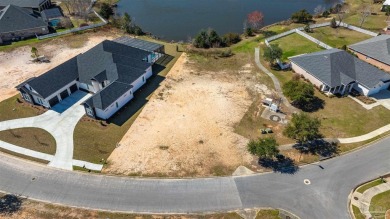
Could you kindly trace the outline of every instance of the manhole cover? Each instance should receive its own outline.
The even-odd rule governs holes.
[[[270,120],[277,122],[278,122],[282,119],[278,116],[276,115],[271,115],[270,118]]]
[[[304,184],[308,185],[312,184],[311,183],[309,179],[305,179],[304,182]]]

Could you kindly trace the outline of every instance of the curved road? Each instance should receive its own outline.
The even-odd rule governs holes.
[[[347,208],[349,192],[358,184],[386,173],[390,171],[390,137],[363,149],[319,163],[324,169],[314,164],[303,167],[294,175],[271,173],[240,177],[205,178],[197,179],[137,179],[126,177],[116,177],[100,175],[94,175],[61,170],[1,155],[0,164],[0,190],[11,193],[19,194],[35,199],[67,205],[97,209],[143,213],[188,213],[211,212],[260,207],[269,207],[286,209],[302,218],[349,218]],[[312,183],[306,186],[303,182],[304,179],[309,179]]]

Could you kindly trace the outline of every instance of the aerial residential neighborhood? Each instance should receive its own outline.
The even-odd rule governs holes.
[[[390,23],[388,1],[356,0],[334,1],[315,0],[306,2],[265,1],[210,1],[176,0],[159,2],[114,0],[0,0],[0,188],[0,218],[251,218],[267,219],[390,218]]]

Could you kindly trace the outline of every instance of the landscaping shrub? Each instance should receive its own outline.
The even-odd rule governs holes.
[[[223,34],[222,41],[225,46],[230,46],[237,43],[241,41],[241,38],[239,34],[235,33],[228,33],[224,35]]]

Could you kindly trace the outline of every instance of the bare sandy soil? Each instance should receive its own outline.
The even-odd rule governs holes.
[[[40,55],[44,55],[50,59],[50,63],[35,63],[31,62],[31,46],[24,46],[8,52],[0,52],[0,76],[2,79],[0,82],[0,101],[2,101],[17,94],[16,86],[30,77],[38,76],[55,67],[67,60],[89,49],[106,39],[112,39],[112,37],[104,35],[96,35],[92,36],[84,35],[85,39],[81,42],[78,38],[79,45],[75,46],[71,39],[76,37],[80,38],[80,36],[69,36],[65,42],[63,39],[56,39],[37,47]]]
[[[245,65],[235,76],[224,72],[193,72],[187,57],[184,53],[178,60],[168,75],[166,79],[156,91],[135,122],[122,139],[119,147],[115,149],[108,159],[109,165],[103,171],[107,173],[135,175],[201,176],[223,174],[228,174],[241,165],[249,165],[252,159],[246,150],[247,139],[235,133],[233,128],[234,124],[239,122],[252,102],[245,82],[250,80],[238,80],[237,75],[250,73],[253,67],[251,64]]]

